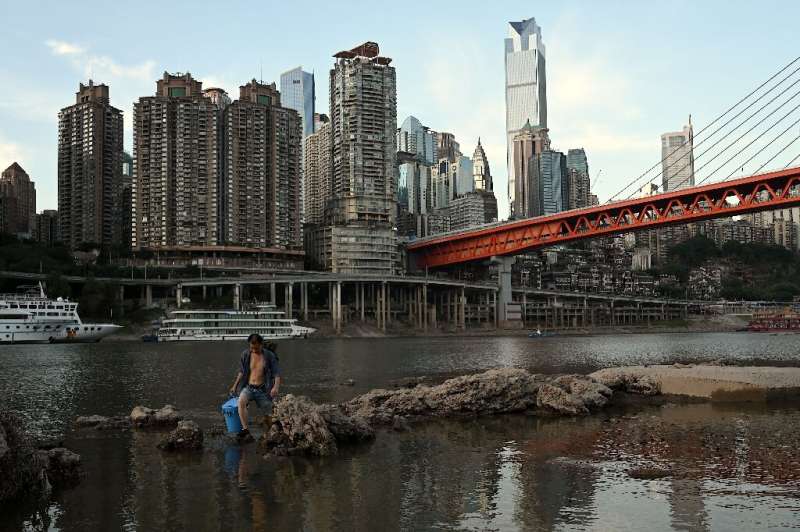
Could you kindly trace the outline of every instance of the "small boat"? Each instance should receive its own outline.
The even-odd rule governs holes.
[[[748,325],[748,330],[752,332],[769,332],[773,333],[786,332],[800,332],[800,313],[788,308],[778,311],[771,311],[756,313]]]
[[[556,333],[552,332],[544,331],[538,329],[535,331],[533,331],[528,334],[529,339],[530,338],[536,338],[551,337],[556,336]]]

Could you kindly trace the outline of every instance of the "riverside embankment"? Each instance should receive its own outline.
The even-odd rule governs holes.
[[[320,458],[266,458],[256,445],[239,447],[211,435],[210,428],[222,422],[218,408],[232,379],[241,344],[146,344],[120,343],[58,346],[13,346],[4,350],[0,386],[6,391],[0,407],[20,413],[28,427],[41,436],[61,435],[65,445],[83,457],[85,478],[76,488],[59,494],[39,515],[49,516],[52,527],[64,530],[136,528],[142,530],[173,528],[363,529],[438,528],[473,529],[614,528],[645,523],[651,528],[746,528],[791,525],[797,511],[797,479],[786,473],[798,459],[796,425],[800,416],[796,405],[770,402],[730,403],[685,401],[604,408],[590,416],[566,417],[508,414],[453,419],[439,416],[411,424],[410,430],[378,429],[371,443],[338,446],[337,455]],[[715,333],[580,337],[544,339],[474,337],[314,340],[283,342],[280,348],[287,394],[307,396],[316,403],[348,404],[375,388],[398,390],[410,383],[436,384],[452,376],[498,367],[517,368],[548,377],[563,373],[589,373],[609,366],[667,364],[724,360],[736,364],[800,365],[800,350],[796,338]],[[126,415],[137,403],[155,407],[172,404],[207,432],[201,453],[170,455],[156,447],[165,434],[138,430],[98,431],[76,429],[73,424],[78,415]],[[30,519],[30,515],[4,515],[3,519]]]

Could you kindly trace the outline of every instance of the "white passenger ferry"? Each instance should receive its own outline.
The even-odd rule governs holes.
[[[97,342],[116,331],[120,326],[109,324],[99,324],[83,323],[77,312],[78,303],[60,298],[54,300],[47,298],[41,285],[37,287],[27,287],[26,291],[16,294],[0,294],[0,344],[23,343]]]
[[[258,333],[265,339],[281,339],[303,337],[313,333],[315,329],[297,325],[295,319],[286,317],[284,312],[269,304],[259,304],[248,310],[237,311],[233,310],[181,310],[170,312],[170,317],[164,321],[157,334],[159,341],[240,340],[246,339],[251,333]]]

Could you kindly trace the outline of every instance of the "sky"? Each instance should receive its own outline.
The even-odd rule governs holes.
[[[38,209],[57,208],[57,115],[60,108],[73,104],[80,81],[109,84],[112,104],[125,112],[125,147],[130,151],[132,107],[138,97],[152,95],[163,72],[190,72],[207,87],[220,86],[237,98],[239,86],[254,78],[278,82],[281,73],[299,65],[316,74],[317,112],[328,110],[328,73],[335,53],[369,40],[379,42],[382,55],[391,57],[397,72],[398,124],[411,114],[434,130],[454,133],[465,155],[471,156],[479,136],[490,162],[501,219],[507,215],[504,68],[504,44],[509,22],[535,17],[543,32],[547,64],[548,124],[554,149],[585,148],[594,190],[603,201],[660,159],[660,133],[680,130],[691,114],[696,131],[799,54],[796,21],[800,15],[800,1],[673,1],[666,3],[631,1],[451,1],[357,2],[353,1],[247,2],[119,1],[102,3],[75,0],[67,2],[0,0],[4,44],[0,59],[0,168],[17,160],[36,182]]]

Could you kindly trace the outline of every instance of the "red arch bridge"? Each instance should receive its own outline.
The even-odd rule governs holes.
[[[800,166],[757,175],[586,208],[566,211],[552,215],[496,224],[417,240],[408,244],[408,251],[419,268],[435,268],[496,257],[511,256],[551,245],[660,227],[769,210],[776,210],[800,205]]]

